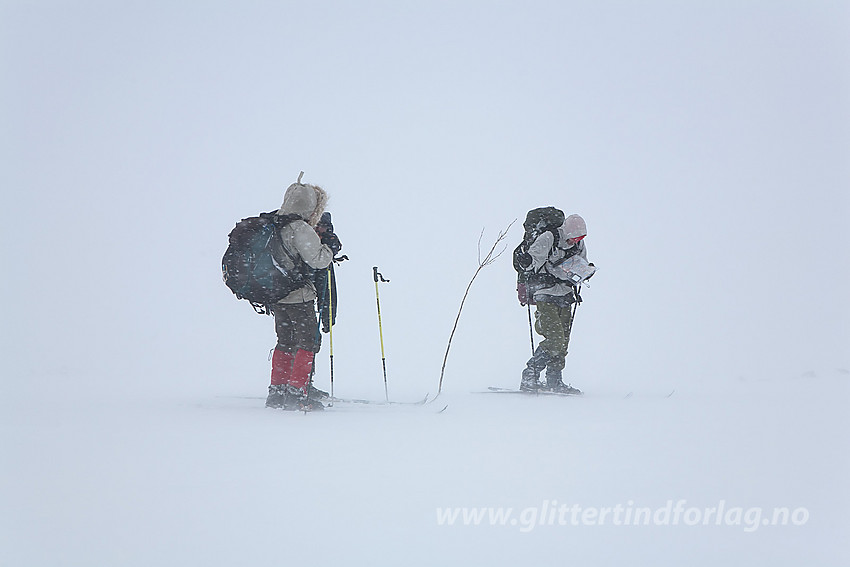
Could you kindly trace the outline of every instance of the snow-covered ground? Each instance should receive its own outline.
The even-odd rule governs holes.
[[[0,0],[0,430],[0,566],[483,565],[848,566],[848,371],[850,262],[850,112],[850,3],[803,0],[731,2],[436,1],[126,2]],[[272,322],[235,298],[220,281],[220,262],[229,232],[240,218],[276,209],[298,173],[328,190],[335,226],[350,260],[338,267],[340,314],[335,332],[335,383],[338,396],[383,398],[373,266],[391,280],[380,289],[390,397],[410,401],[436,392],[443,356],[462,294],[475,270],[479,235],[485,252],[498,232],[517,219],[505,242],[508,251],[474,281],[454,338],[440,398],[424,407],[338,407],[309,416],[263,409],[274,337]],[[586,218],[588,256],[599,268],[576,318],[565,377],[588,394],[578,400],[477,393],[489,386],[515,387],[530,350],[527,311],[517,305],[510,255],[528,209],[551,205]],[[328,343],[318,356],[317,385],[328,387]]]
[[[256,391],[245,390],[173,399],[121,399],[33,392],[33,398],[3,399],[0,432],[5,461],[1,547],[4,565],[366,565],[727,565],[844,565],[850,558],[846,545],[848,497],[842,487],[847,470],[849,372],[828,370],[801,376],[738,378],[720,377],[707,387],[674,390],[592,391],[582,398],[533,397],[451,391],[426,406],[363,407],[340,404],[323,413],[306,415],[265,409]],[[784,508],[778,523],[772,526],[774,508]]]

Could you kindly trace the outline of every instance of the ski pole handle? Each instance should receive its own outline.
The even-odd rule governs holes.
[[[379,282],[379,281],[388,283],[391,281],[389,280],[384,278],[384,276],[379,272],[378,271],[378,267],[376,266],[374,267],[373,268],[373,278],[375,283]]]

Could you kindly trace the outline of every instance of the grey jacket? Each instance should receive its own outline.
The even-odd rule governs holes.
[[[333,258],[333,251],[322,243],[314,228],[324,211],[327,200],[327,195],[324,190],[316,186],[296,183],[287,188],[282,206],[278,211],[279,215],[296,214],[302,219],[293,221],[280,228],[281,243],[290,254],[299,256],[310,267],[317,270],[328,268]],[[292,292],[278,302],[285,304],[304,303],[314,301],[317,296],[314,284],[310,281],[304,286]]]
[[[539,274],[550,274],[550,269],[561,260],[568,256],[578,255],[587,260],[586,246],[583,240],[571,246],[567,244],[568,239],[586,235],[586,226],[583,219],[577,215],[570,215],[559,229],[559,245],[554,248],[554,235],[548,231],[541,234],[529,247],[528,252],[532,259],[529,271]],[[533,293],[535,301],[548,301],[565,299],[574,294],[572,283],[558,281],[553,285],[537,290]]]

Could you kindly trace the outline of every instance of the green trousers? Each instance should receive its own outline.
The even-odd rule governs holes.
[[[553,371],[561,371],[564,367],[568,348],[572,314],[571,307],[567,306],[562,307],[552,303],[538,302],[536,306],[535,323],[535,331],[544,337],[539,347],[548,353],[550,359],[546,368]]]

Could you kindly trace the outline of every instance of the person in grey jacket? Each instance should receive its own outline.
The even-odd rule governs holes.
[[[567,217],[557,231],[557,236],[551,231],[542,232],[530,245],[527,252],[531,262],[526,268],[531,280],[542,283],[530,286],[529,293],[532,299],[529,303],[536,304],[535,331],[545,338],[537,347],[522,374],[520,389],[526,391],[534,391],[541,388],[538,380],[542,371],[546,370],[546,389],[562,393],[581,394],[579,390],[563,383],[562,376],[568,345],[573,313],[573,304],[580,300],[574,283],[565,279],[565,274],[558,268],[577,255],[586,261],[587,255],[584,239],[587,233],[586,223],[582,217],[574,214]]]
[[[277,341],[272,357],[271,383],[266,406],[275,408],[312,410],[324,409],[310,385],[315,354],[318,349],[317,332],[318,324],[315,307],[317,295],[313,279],[309,278],[306,284],[292,292],[271,307],[274,316]],[[295,257],[304,263],[308,269],[317,270],[326,269],[339,249],[339,240],[333,232],[324,232],[321,237],[316,233],[315,227],[322,215],[328,199],[326,192],[321,187],[300,183],[300,176],[298,182],[290,185],[285,194],[282,206],[277,212],[277,216],[295,218],[280,228],[280,243],[286,250],[273,255],[278,258]]]

